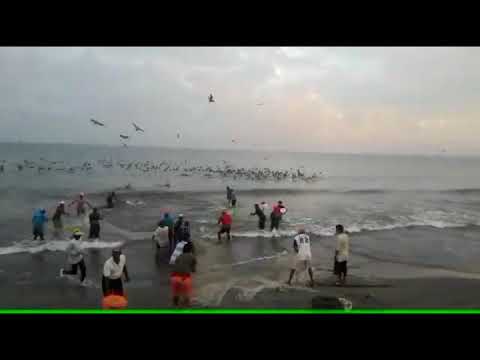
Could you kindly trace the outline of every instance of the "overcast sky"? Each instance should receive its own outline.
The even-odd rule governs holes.
[[[119,134],[133,135],[132,121],[145,128],[146,134],[138,134],[131,141],[132,145],[173,146],[208,148],[286,149],[296,151],[406,153],[437,153],[445,148],[449,153],[480,154],[480,65],[480,50],[476,48],[292,48],[264,47],[248,48],[233,47],[193,48],[0,48],[0,141],[66,142],[96,144],[119,144]],[[108,124],[106,128],[98,128],[88,122],[91,117]],[[217,101],[210,105],[207,98],[211,91]]]

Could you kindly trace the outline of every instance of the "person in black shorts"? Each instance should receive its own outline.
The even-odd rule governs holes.
[[[334,265],[334,274],[338,276],[338,279],[336,283],[337,286],[344,285],[346,281],[347,271],[347,263],[349,255],[349,236],[345,231],[343,225],[336,225],[336,243]]]

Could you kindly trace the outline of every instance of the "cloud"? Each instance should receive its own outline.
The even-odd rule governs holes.
[[[182,47],[32,48],[0,48],[0,123],[2,127],[2,140],[11,140],[119,144],[118,134],[132,131],[131,122],[139,123],[148,131],[131,142],[140,145],[177,145],[176,132],[182,133],[181,146],[214,148],[223,147],[256,148],[260,146],[304,151],[377,152],[429,152],[438,146],[447,147],[453,152],[479,152],[480,148],[474,134],[480,130],[478,104],[480,92],[479,48],[342,48],[236,47],[186,48]],[[109,127],[102,129],[91,126],[88,121],[91,116],[105,122]],[[207,97],[211,91],[217,102],[209,105]],[[231,138],[237,139],[238,146],[231,143]],[[262,101],[265,106],[255,106]]]

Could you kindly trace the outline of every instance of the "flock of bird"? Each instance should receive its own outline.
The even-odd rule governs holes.
[[[308,182],[314,181],[321,178],[321,173],[308,176],[299,169],[278,170],[267,168],[235,168],[224,161],[222,166],[187,166],[187,160],[182,164],[166,161],[156,163],[152,161],[139,161],[123,162],[119,161],[115,163],[111,160],[98,160],[93,162],[87,161],[79,165],[69,165],[62,161],[52,161],[41,158],[39,162],[25,160],[22,162],[17,162],[13,164],[19,172],[25,169],[36,169],[38,173],[51,172],[51,171],[72,174],[79,173],[92,173],[98,166],[105,169],[110,169],[116,167],[128,171],[134,171],[157,174],[161,172],[166,173],[175,173],[181,176],[189,176],[198,175],[211,178],[215,177],[220,178],[230,178],[234,180],[240,179],[254,181],[283,181],[287,180],[296,181],[300,180]],[[106,124],[91,117],[90,122],[95,126],[106,127]],[[6,160],[0,160],[0,173],[4,173],[7,165]],[[140,132],[145,133],[144,129],[135,123],[132,123],[135,133]],[[131,136],[123,134],[119,134],[121,140],[129,140]],[[216,102],[212,93],[208,97],[209,104]],[[180,139],[180,133],[177,133],[177,139]],[[262,103],[255,104],[259,106],[265,105]],[[231,142],[236,143],[235,138]],[[126,147],[127,143],[121,143]]]
[[[224,161],[222,165],[211,166],[209,165],[189,165],[187,160],[181,163],[170,161],[162,161],[158,162],[150,161],[116,161],[108,160],[86,161],[80,164],[74,165],[68,164],[64,161],[52,161],[41,158],[38,162],[27,160],[10,164],[19,172],[29,169],[34,169],[40,174],[51,172],[70,174],[75,174],[82,173],[91,174],[99,168],[108,169],[121,169],[130,173],[134,172],[148,174],[158,175],[161,173],[169,173],[183,177],[194,176],[202,176],[210,178],[217,178],[238,180],[261,181],[300,181],[311,182],[321,179],[322,173],[307,175],[300,169],[277,169],[253,167],[251,168],[236,168]],[[4,172],[6,168],[7,162],[3,159],[0,163],[0,173]]]
[[[105,127],[106,127],[106,124],[102,122],[92,118],[91,117],[90,121],[94,126]],[[134,123],[132,123],[133,126],[136,134],[138,132],[143,132],[144,134],[145,130],[143,128],[138,125]],[[119,135],[120,139],[123,140],[128,140],[132,137],[130,135],[120,134]],[[209,103],[214,103],[215,101],[213,94],[209,94],[208,99]],[[121,141],[121,142],[124,147],[129,147],[126,143]],[[181,138],[180,137],[180,133],[177,133],[177,139]],[[236,140],[232,140],[233,143]],[[256,104],[259,105],[261,104]]]

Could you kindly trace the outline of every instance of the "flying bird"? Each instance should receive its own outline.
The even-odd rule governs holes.
[[[134,125],[135,131],[139,132],[137,131],[145,132],[143,129],[134,123],[132,123],[133,127]]]
[[[126,140],[130,138],[130,136],[128,136],[120,134],[120,136],[121,138]]]
[[[102,123],[92,118],[92,119],[89,120],[95,125],[104,127],[106,125]]]
[[[208,98],[209,102],[211,103],[215,102],[215,101],[212,94],[210,94]]]

